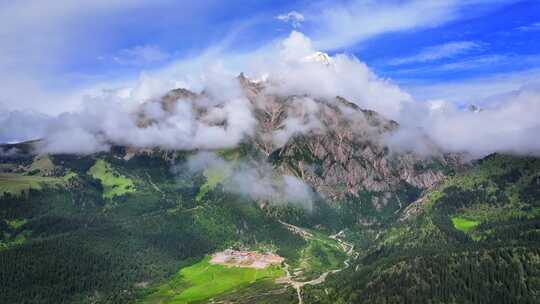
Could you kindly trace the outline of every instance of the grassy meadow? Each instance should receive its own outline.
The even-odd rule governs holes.
[[[466,233],[470,232],[472,230],[480,224],[480,221],[479,221],[468,219],[461,217],[452,217],[452,222],[454,226],[456,229]]]
[[[46,184],[51,185],[56,185],[62,182],[62,180],[57,178],[51,177],[31,176],[13,173],[0,173],[0,196],[4,193],[9,193],[17,196],[23,193],[27,193],[30,189],[34,189],[39,190]]]
[[[264,279],[272,280],[285,275],[284,271],[280,267],[274,266],[263,269],[232,267],[210,264],[210,256],[191,266],[181,269],[172,280],[158,287],[156,291],[139,303],[155,304],[162,303],[186,304],[209,299],[213,297],[227,293]]]
[[[95,164],[91,167],[89,171],[90,175],[96,179],[100,180],[103,186],[104,190],[103,197],[106,199],[111,199],[117,196],[121,196],[128,193],[136,191],[134,184],[132,180],[120,174],[112,168],[110,164],[109,164],[103,160],[97,160]]]

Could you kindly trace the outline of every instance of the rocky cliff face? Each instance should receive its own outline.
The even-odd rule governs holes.
[[[310,185],[322,196],[331,202],[337,203],[343,200],[358,200],[380,211],[388,207],[393,210],[403,208],[416,199],[422,190],[432,187],[444,179],[448,171],[458,167],[461,162],[458,156],[439,153],[429,157],[421,156],[411,152],[393,153],[385,143],[385,137],[399,129],[399,124],[380,115],[376,112],[360,108],[355,104],[341,97],[330,99],[319,99],[308,96],[286,96],[268,92],[265,82],[254,82],[240,74],[238,80],[243,91],[251,106],[256,122],[256,132],[245,140],[252,145],[272,162],[277,170],[300,177]],[[197,113],[202,114],[204,110],[198,108],[197,103],[206,93],[197,94],[181,88],[170,92],[161,99],[164,109],[171,109],[176,102],[191,101]],[[226,126],[228,122],[223,121],[218,124]]]

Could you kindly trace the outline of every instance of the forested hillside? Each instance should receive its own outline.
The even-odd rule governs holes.
[[[342,274],[332,278],[329,284],[329,295],[314,289],[309,294],[314,302],[345,303],[539,303],[540,296],[540,162],[537,158],[491,155],[473,164],[471,169],[448,179],[442,184],[424,194],[422,198],[403,212],[401,222],[393,225],[380,233],[351,268]]]
[[[38,153],[43,141],[0,146],[0,303],[201,303],[214,301],[244,303],[539,303],[540,289],[540,160],[534,157],[493,154],[480,160],[466,161],[466,155],[444,152],[426,137],[421,141],[432,150],[428,156],[413,150],[391,151],[387,141],[401,127],[398,123],[341,98],[320,99],[278,95],[241,75],[237,78],[253,112],[256,131],[231,149],[170,149],[112,145],[109,151],[79,154]],[[220,104],[207,104],[208,93],[175,89],[160,99],[147,101],[136,115],[136,132],[143,132],[164,127],[143,107],[157,107],[160,115],[174,117],[177,106],[190,106],[197,120],[211,120],[209,128],[219,128],[236,123],[206,117],[223,108]],[[268,252],[283,259],[279,265],[252,269],[210,264],[213,254],[232,248],[245,256]],[[299,132],[294,128],[299,120],[314,127]]]
[[[0,258],[0,303],[129,303],[148,292],[146,288],[166,280],[184,265],[189,265],[215,250],[236,247],[262,248],[275,246],[283,256],[292,257],[304,243],[303,239],[293,234],[271,217],[267,217],[255,203],[221,190],[219,186],[214,187],[200,200],[194,199],[205,181],[204,175],[176,174],[160,155],[134,157],[128,161],[120,160],[109,153],[86,157],[54,156],[50,159],[59,170],[51,183],[42,183],[38,189],[18,179],[34,177],[23,168],[33,163],[31,158],[9,163],[12,168],[10,173],[2,173],[2,177],[27,188],[15,193],[6,191],[16,186],[2,182],[4,193],[0,200],[1,229]],[[118,191],[126,181],[133,185],[130,191]],[[95,165],[102,166],[104,176],[96,176]],[[178,153],[179,165],[183,155]],[[113,188],[115,195],[108,195]]]

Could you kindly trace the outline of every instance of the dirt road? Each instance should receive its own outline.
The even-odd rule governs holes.
[[[339,272],[349,267],[351,258],[358,256],[354,250],[354,246],[341,238],[344,236],[344,231],[340,231],[340,232],[334,235],[328,237],[332,239],[339,243],[343,250],[347,254],[348,258],[344,262],[344,266],[341,268],[329,271],[323,273],[318,277],[312,280],[303,282],[301,281],[296,281],[289,270],[289,266],[286,262],[285,265],[286,278],[285,283],[290,284],[296,290],[298,298],[298,303],[303,304],[302,289],[304,286],[309,285],[315,286],[324,283],[329,274],[334,274]],[[303,237],[307,240],[313,237],[311,233],[300,227],[280,221],[281,224],[285,225],[288,229],[297,234]]]

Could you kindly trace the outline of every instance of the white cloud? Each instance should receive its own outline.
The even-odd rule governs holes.
[[[471,78],[457,81],[447,81],[443,83],[429,84],[409,84],[404,86],[406,91],[410,92],[416,100],[443,100],[461,106],[469,104],[486,104],[493,101],[493,97],[502,95],[519,90],[522,87],[540,79],[540,69],[530,69],[521,72],[507,73],[484,77]]]
[[[44,3],[38,0],[28,0],[26,1],[0,1],[0,71],[0,82],[3,88],[0,97],[0,105],[10,110],[31,109],[51,114],[55,114],[78,107],[80,96],[78,91],[82,86],[74,84],[68,88],[61,86],[65,80],[60,71],[66,60],[74,54],[84,53],[90,49],[98,49],[103,46],[103,39],[93,32],[97,30],[95,15],[99,15],[101,20],[107,15],[134,8],[150,3],[148,0],[115,0],[77,1],[61,0]],[[92,29],[88,26],[90,22]]]
[[[332,98],[336,96],[342,96],[354,102],[362,107],[375,110],[391,118],[398,118],[406,103],[411,102],[410,96],[394,84],[375,75],[364,63],[353,57],[341,53],[331,58],[331,64],[322,63],[317,60],[304,60],[316,53],[309,38],[301,33],[293,31],[290,36],[277,45],[275,49],[260,58],[255,58],[247,75],[253,75],[258,79],[264,74],[270,82],[274,84],[270,89],[280,94],[289,95],[302,95],[308,93],[314,98]]]
[[[317,53],[310,38],[300,32],[294,31],[284,39],[274,41],[256,50],[243,52],[227,52],[227,42],[211,48],[199,56],[180,60],[164,68],[149,73],[152,77],[166,81],[181,81],[198,90],[203,90],[201,74],[213,75],[207,71],[209,66],[222,66],[231,77],[243,72],[255,79],[267,79],[277,84],[275,89],[284,94],[302,94],[309,93],[316,97],[334,97],[338,95],[350,99],[362,107],[376,110],[395,119],[403,108],[402,103],[411,101],[410,96],[390,81],[381,78],[376,75],[362,62],[351,56],[340,54],[331,58],[332,64],[328,65],[317,61],[318,57],[313,60],[305,60]]]
[[[85,97],[82,110],[67,112],[53,119],[42,132],[47,140],[41,152],[70,152],[88,153],[93,147],[97,151],[104,150],[110,143],[140,147],[159,147],[185,150],[233,147],[255,130],[255,123],[250,104],[241,91],[235,77],[237,73],[228,71],[220,62],[208,61],[209,68],[199,72],[198,77],[188,77],[184,79],[172,77],[169,69],[142,75],[136,85],[118,90],[103,91],[99,94]],[[348,98],[363,107],[376,110],[390,117],[398,117],[406,102],[411,102],[410,96],[394,85],[377,77],[365,65],[355,58],[340,54],[331,59],[331,66],[304,59],[314,53],[309,38],[298,32],[292,32],[289,38],[263,52],[243,58],[251,63],[244,63],[244,67],[255,66],[254,70],[246,69],[255,75],[259,72],[268,73],[269,90],[284,95],[302,95],[307,93],[314,97],[332,98],[338,95]],[[206,90],[208,101],[198,101],[195,106],[190,103],[181,103],[170,113],[160,112],[158,108],[140,107],[141,102],[161,96],[167,91],[186,83],[192,87]],[[277,143],[286,141],[288,137],[298,131],[308,131],[316,126],[316,119],[312,117],[313,125],[302,125],[292,119],[287,122],[286,127],[281,134],[275,134]],[[141,111],[150,117],[156,117],[156,123],[140,129],[135,111]],[[76,140],[65,141],[73,136],[74,132],[84,140],[84,144]],[[204,107],[202,118],[198,112],[193,107]],[[20,120],[21,128],[27,124]],[[259,64],[257,59],[261,59],[265,64]],[[309,99],[302,104],[309,106]]]
[[[518,27],[517,26],[517,30],[525,32],[536,31],[540,31],[540,22],[538,22],[528,25],[526,25]]]
[[[292,203],[303,207],[308,210],[312,209],[313,194],[311,189],[305,182],[298,178],[290,175],[283,175],[273,169],[271,165],[263,162],[228,162],[214,153],[208,152],[200,152],[188,159],[188,167],[190,171],[195,173],[204,171],[209,169],[224,177],[222,183],[225,190],[229,192],[239,194],[247,197],[253,200],[266,202],[272,204],[281,204]]]
[[[436,66],[431,69],[433,71],[451,71],[466,70],[495,65],[505,62],[509,58],[505,55],[487,55],[485,56],[481,56],[469,58],[459,61],[444,64]]]
[[[363,1],[355,0],[342,5],[332,5],[315,8],[319,11],[309,13],[316,21],[316,26],[310,34],[317,49],[328,50],[344,48],[383,33],[402,31],[436,26],[457,18],[457,9],[461,6],[460,1],[447,0],[435,1],[397,1],[382,4],[376,1]]]
[[[411,73],[428,72],[447,72],[467,70],[496,66],[507,65],[512,62],[513,57],[508,55],[500,54],[493,54],[491,55],[485,55],[466,58],[447,63],[425,66],[421,67],[401,68],[394,70],[394,73],[402,75],[410,75]],[[532,56],[528,60],[535,60]],[[527,60],[526,58],[522,58],[523,60]]]
[[[540,155],[540,143],[538,135],[540,130],[540,84],[537,80],[540,75],[540,70],[531,70],[522,72],[451,82],[435,85],[425,85],[409,88],[416,100],[427,100],[423,102],[417,102],[413,105],[421,115],[416,116],[414,120],[403,120],[404,124],[399,132],[389,139],[389,143],[400,148],[425,153],[431,149],[428,138],[444,151],[459,152],[465,152],[471,157],[481,157],[494,152]],[[471,104],[480,105],[482,111],[471,111],[466,106]]]
[[[123,65],[131,65],[138,66],[162,62],[170,58],[170,54],[167,53],[157,46],[153,45],[144,45],[142,46],[136,46],[132,48],[128,49],[121,50],[117,55],[112,58],[114,62]]]
[[[43,148],[43,152],[59,152],[64,151],[84,153],[106,149],[110,143],[143,147],[157,146],[178,149],[210,149],[232,147],[254,132],[256,122],[253,117],[252,106],[242,94],[234,77],[236,73],[227,69],[225,62],[230,59],[234,61],[243,58],[242,68],[255,76],[266,75],[268,92],[286,95],[303,96],[308,93],[311,98],[299,98],[295,100],[303,106],[303,120],[296,120],[294,115],[284,123],[284,128],[272,135],[274,142],[278,146],[294,134],[321,128],[316,116],[317,106],[312,100],[318,98],[331,98],[340,95],[365,108],[374,110],[401,123],[410,134],[395,141],[399,145],[406,143],[418,143],[417,147],[423,147],[423,154],[431,147],[421,140],[424,135],[409,131],[420,128],[442,147],[452,151],[468,151],[476,155],[497,151],[536,151],[533,144],[526,144],[525,137],[534,135],[531,130],[536,130],[539,94],[535,91],[518,91],[527,80],[537,77],[538,73],[530,72],[510,77],[471,80],[467,82],[449,84],[445,87],[418,87],[412,92],[420,92],[433,98],[446,99],[436,102],[420,103],[396,85],[378,77],[363,63],[355,58],[340,54],[330,57],[328,65],[314,60],[306,60],[315,52],[308,37],[298,32],[292,32],[288,38],[275,45],[270,45],[266,51],[258,51],[254,53],[219,56],[218,62],[207,59],[200,62],[203,66],[207,64],[212,67],[197,76],[184,79],[191,86],[206,88],[208,100],[195,103],[198,107],[204,107],[204,112],[196,111],[190,103],[180,103],[171,113],[166,113],[155,103],[149,103],[141,108],[140,101],[165,93],[169,89],[182,84],[179,78],[170,77],[173,73],[167,69],[141,77],[137,86],[116,91],[110,91],[85,102],[86,107],[83,111],[62,114],[46,127],[47,143]],[[478,114],[460,111],[460,104],[479,103],[469,99],[453,104],[448,101],[464,96],[491,99],[490,106]],[[138,128],[135,110],[144,112],[147,117],[155,118],[156,123],[146,128]],[[85,142],[65,141],[65,137],[74,138],[74,133]],[[196,112],[205,114],[196,120]],[[496,143],[485,138],[497,138]]]
[[[0,143],[13,142],[18,142],[26,140],[37,139],[41,138],[45,135],[44,130],[50,118],[45,115],[31,111],[0,111]]]
[[[234,146],[254,130],[250,104],[238,92],[230,81],[234,75],[242,71],[259,78],[266,74],[273,92],[299,95],[310,94],[313,98],[343,96],[365,108],[372,109],[404,123],[408,128],[433,126],[428,133],[443,146],[452,150],[467,149],[467,144],[479,143],[476,153],[506,150],[534,151],[535,147],[526,144],[525,137],[536,135],[529,130],[537,131],[531,114],[537,115],[536,93],[527,92],[496,101],[497,106],[475,116],[463,115],[452,105],[442,107],[447,112],[434,112],[416,102],[414,98],[395,84],[376,75],[362,62],[356,58],[342,54],[332,56],[330,65],[307,59],[318,49],[334,49],[353,44],[382,33],[435,26],[457,18],[464,1],[401,1],[382,4],[371,1],[352,1],[345,5],[330,5],[312,14],[308,11],[311,21],[320,23],[318,28],[312,30],[313,40],[298,32],[294,32],[284,40],[275,41],[255,50],[244,51],[230,50],[233,39],[225,39],[223,43],[212,46],[200,56],[180,59],[164,68],[145,73],[137,80],[108,79],[84,90],[61,92],[47,90],[35,69],[30,78],[23,64],[19,70],[8,70],[0,80],[6,88],[0,100],[8,110],[24,107],[54,111],[65,110],[69,111],[48,122],[44,131],[49,140],[42,151],[53,152],[66,151],[84,153],[106,149],[110,143],[127,144],[139,147],[156,146],[180,149],[209,149]],[[148,115],[159,118],[159,122],[147,129],[138,128],[133,112],[140,102],[160,95],[168,90],[186,84],[195,89],[207,88],[214,96],[204,105],[207,117],[200,121],[195,120],[193,109],[181,105],[169,114],[149,106],[142,109]],[[491,83],[489,79],[480,79],[475,83],[449,83],[439,87],[416,87],[411,91],[416,95],[442,96],[448,101],[465,98],[483,98],[517,89],[530,78],[524,77]],[[66,13],[69,19],[46,7],[45,16],[52,21],[42,28],[27,20],[28,29],[37,31],[35,46],[41,46],[40,35],[47,35],[47,31],[66,28],[66,37],[70,37],[69,25],[80,13]],[[52,39],[40,55],[38,47],[28,50],[29,66],[42,61],[50,52],[52,65],[62,56],[66,40],[61,34],[59,40]],[[312,128],[292,120],[287,122],[284,138],[299,130],[303,132]],[[7,61],[0,61],[0,65],[15,67],[22,57],[3,56]],[[66,108],[67,103],[79,104],[82,95],[93,95],[82,103],[86,108]],[[507,129],[496,128],[498,134],[493,134],[486,126],[499,123]],[[21,117],[18,130],[27,130],[32,127]],[[40,7],[35,1],[34,6],[23,7],[36,15]],[[106,1],[97,1],[94,7],[98,10],[106,9]],[[16,54],[15,48],[2,49],[3,54]],[[18,26],[21,33],[25,29],[26,16]],[[119,0],[117,9],[132,5]],[[1,23],[8,26],[15,18],[8,18]],[[216,122],[225,118],[228,123],[222,126]],[[424,60],[443,55],[424,55]],[[490,137],[498,139],[496,144],[485,139]],[[446,69],[463,68],[454,64]],[[70,101],[55,105],[55,100]],[[515,120],[525,112],[523,121]],[[65,141],[67,137],[81,140]],[[2,34],[10,29],[1,28]],[[227,93],[219,98],[219,92]]]
[[[56,115],[61,112],[80,109],[81,97],[90,91],[94,93],[106,88],[125,85],[126,78],[93,72],[88,75],[76,70],[80,65],[80,58],[95,58],[100,54],[106,54],[118,44],[119,25],[128,25],[125,16],[134,12],[143,15],[145,19],[136,21],[143,23],[151,17],[142,13],[148,8],[163,7],[167,8],[174,1],[170,0],[83,0],[77,1],[63,0],[51,1],[46,4],[39,0],[26,0],[22,1],[0,1],[0,63],[2,90],[0,97],[0,105],[9,110],[20,110],[29,109]],[[207,1],[182,4],[187,9],[175,12],[176,18],[183,18],[200,13],[213,4]],[[147,49],[138,49],[128,54],[144,60],[155,58],[157,53]],[[137,80],[137,75],[128,75],[130,83]]]
[[[480,56],[469,58],[459,61],[443,64],[436,67],[432,68],[433,71],[451,71],[471,69],[488,66],[501,63],[506,61],[508,57],[504,55],[494,54],[496,55],[490,55]]]
[[[48,3],[44,5],[42,1],[35,0],[27,1],[5,1],[0,4],[0,31],[2,56],[0,56],[0,66],[7,67],[19,67],[45,68],[61,64],[67,54],[75,49],[87,46],[97,47],[101,40],[97,39],[88,40],[83,35],[88,28],[84,26],[89,19],[95,22],[91,17],[96,15],[113,14],[117,11],[140,7],[152,2],[147,0],[110,0],[80,1],[59,0]]]
[[[45,5],[37,0],[2,2],[0,6],[0,69],[4,72],[0,77],[3,87],[0,104],[9,110],[31,109],[55,115],[63,111],[80,108],[81,97],[88,93],[99,94],[100,89],[130,86],[137,80],[136,74],[122,77],[107,75],[76,75],[78,81],[72,82],[74,75],[66,75],[58,69],[71,56],[83,54],[89,50],[106,50],[114,31],[111,26],[115,19],[111,17],[122,12],[150,8],[173,2],[169,0],[114,0],[76,1],[61,0]],[[301,10],[310,18],[303,21],[310,24],[304,27],[313,39],[314,49],[333,49],[353,44],[378,34],[436,25],[458,17],[457,11],[465,5],[463,1],[445,0],[436,2],[428,1],[402,1],[383,4],[379,2],[352,0],[347,5],[337,4],[333,1],[323,1]],[[149,75],[170,73],[167,82],[175,82],[180,78],[197,78],[201,69],[218,61],[238,72],[247,70],[245,62],[253,62],[249,58],[261,57],[262,53],[268,54],[270,44],[257,50],[242,51],[233,50],[235,37],[241,30],[235,29],[220,44],[210,46],[202,56],[186,56],[157,71],[145,71]],[[117,56],[118,61],[127,65],[158,60],[167,57],[161,50],[145,45],[122,52],[127,56]],[[200,1],[189,5],[188,9],[175,13],[184,16],[202,14],[218,1]],[[302,19],[299,14],[284,14],[290,21]],[[95,27],[95,16],[104,21]],[[473,0],[466,3],[478,3],[485,0]],[[243,23],[255,22],[249,19]]]
[[[434,64],[418,67],[409,67],[397,68],[392,72],[396,75],[401,75],[408,76],[414,73],[444,73],[457,71],[476,70],[484,69],[485,70],[501,69],[503,68],[511,70],[527,70],[540,64],[540,55],[527,55],[505,54],[485,54],[487,55],[473,56],[441,64]]]
[[[408,31],[435,27],[461,18],[466,15],[471,15],[484,12],[479,8],[480,4],[485,8],[494,9],[503,4],[516,1],[514,0],[440,0],[436,1],[416,0],[392,1],[354,0],[343,2],[332,1],[328,0],[314,5],[303,11],[310,16],[310,23],[313,27],[306,33],[313,39],[315,48],[322,50],[336,50],[351,46],[381,34],[393,32]]]
[[[387,64],[394,65],[400,65],[414,63],[421,63],[439,60],[449,58],[453,58],[459,55],[461,55],[477,50],[481,48],[481,44],[473,41],[456,41],[452,42],[448,42],[443,44],[428,47],[413,55],[408,57],[398,58],[392,60]]]
[[[526,86],[515,92],[496,98],[480,112],[475,112],[459,110],[455,105],[449,103],[444,107],[440,107],[431,111],[423,126],[428,135],[441,147],[447,151],[464,152],[470,153],[474,157],[479,157],[495,152],[540,155],[540,143],[538,135],[540,131],[540,86]]]
[[[283,22],[289,23],[291,24],[293,28],[299,28],[301,25],[305,20],[304,15],[296,11],[292,11],[285,14],[283,14],[276,16],[276,20],[277,19]]]
[[[219,81],[209,78],[205,82],[208,96],[194,103],[187,101],[178,103],[169,111],[164,111],[159,103],[149,101],[143,104],[131,102],[112,93],[101,97],[87,98],[81,111],[64,113],[51,120],[45,130],[45,142],[39,149],[44,153],[58,153],[62,152],[83,154],[105,150],[112,144],[126,145],[140,148],[153,147],[184,150],[230,148],[235,146],[246,136],[253,134],[254,122],[248,100],[240,92],[238,81],[233,78],[219,76]],[[140,127],[141,115],[155,122],[143,128]]]

